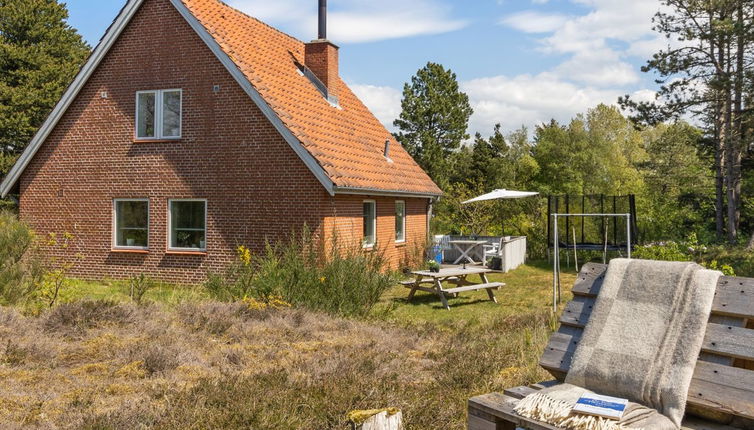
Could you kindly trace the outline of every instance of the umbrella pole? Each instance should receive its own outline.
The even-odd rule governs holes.
[[[501,236],[504,237],[505,235],[505,226],[504,219],[503,206],[502,201],[499,202],[501,229]]]

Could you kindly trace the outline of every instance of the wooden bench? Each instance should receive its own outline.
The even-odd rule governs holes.
[[[496,290],[505,285],[504,283],[498,282],[487,282],[489,283],[474,284],[458,287],[447,289],[443,289],[443,292],[453,294],[466,291],[483,290],[481,289],[490,290]],[[497,302],[494,296],[490,296],[492,301]]]
[[[411,290],[406,300],[411,301],[417,291],[422,291],[431,293],[437,295],[441,301],[444,308],[449,310],[450,308],[445,295],[449,294],[455,297],[461,292],[486,289],[489,299],[497,303],[497,301],[492,290],[498,289],[506,284],[495,282],[490,282],[487,278],[486,274],[493,271],[489,269],[480,267],[462,268],[448,268],[442,269],[438,272],[422,271],[411,272],[417,277],[414,281],[405,281],[400,283]],[[482,283],[475,283],[471,282],[467,279],[469,275],[479,275],[481,279]],[[442,283],[448,281],[456,286],[452,288],[445,288]],[[432,285],[428,287],[421,286],[425,284]]]
[[[710,319],[707,326],[703,347],[697,363],[688,396],[684,429],[703,430],[713,430],[754,429],[754,278],[721,277],[718,283]],[[582,269],[573,288],[574,299],[567,304],[561,317],[559,330],[552,335],[539,364],[557,379],[554,381],[509,389],[502,393],[493,393],[475,397],[468,401],[468,430],[514,430],[519,427],[534,430],[557,430],[556,427],[518,416],[513,410],[519,399],[544,386],[563,381],[569,369],[572,356],[580,339],[602,284],[607,265],[588,263]]]

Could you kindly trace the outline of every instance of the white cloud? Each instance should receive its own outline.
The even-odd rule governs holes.
[[[584,14],[574,16],[542,12],[534,9],[521,11],[501,18],[499,23],[528,34],[542,34],[536,47],[542,54],[565,56],[564,61],[548,70],[514,76],[498,75],[460,82],[461,89],[468,94],[475,114],[470,119],[470,134],[478,132],[488,136],[497,122],[506,130],[513,130],[523,125],[530,128],[553,119],[563,123],[600,103],[616,104],[618,97],[629,93],[635,100],[645,101],[654,100],[655,91],[640,87],[641,78],[636,59],[648,59],[666,41],[653,32],[651,20],[661,4],[656,0],[570,0],[589,9]],[[357,85],[354,90],[389,128],[400,111],[400,92],[394,88]],[[543,3],[547,0],[533,0],[532,3]]]
[[[564,79],[602,87],[627,85],[639,82],[640,78],[636,67],[622,60],[616,51],[602,47],[578,52],[555,68],[554,72]]]
[[[359,84],[349,84],[350,87],[359,98],[389,130],[394,131],[392,123],[400,115],[401,109],[401,99],[402,95],[400,91],[394,88],[386,86],[379,86]]]
[[[553,119],[563,122],[567,121],[579,112],[584,112],[600,103],[614,104],[622,93],[616,90],[600,89],[588,86],[584,87],[561,80],[555,75],[550,73],[541,73],[537,75],[526,74],[513,77],[499,76],[477,79],[462,83],[462,88],[469,96],[475,112],[471,120],[470,131],[480,132],[484,135],[489,134],[496,123],[501,123],[504,130],[512,130],[523,125],[530,128]]]
[[[337,43],[350,43],[367,42],[423,35],[438,34],[457,30],[466,26],[469,22],[451,17],[451,8],[439,0],[384,0],[377,2],[366,0],[331,0],[328,6],[328,38]],[[230,5],[273,25],[289,27],[295,35],[304,40],[315,39],[317,32],[317,17],[316,2],[308,0],[230,0]]]
[[[491,133],[495,124],[500,123],[504,130],[515,130],[523,125],[532,130],[537,125],[548,122],[552,119],[562,122],[567,122],[577,114],[584,112],[600,103],[616,104],[618,97],[630,93],[635,100],[654,100],[654,92],[646,89],[631,92],[616,88],[602,88],[580,85],[560,79],[557,74],[545,72],[535,75],[525,74],[512,77],[502,75],[471,80],[460,83],[461,90],[467,93],[474,112],[470,120],[469,133],[473,136],[477,131],[486,136]],[[392,122],[400,113],[401,92],[393,87],[351,84],[351,88],[389,130],[394,130]]]
[[[651,19],[660,7],[660,2],[656,0],[634,0],[630,1],[618,0],[571,0],[575,3],[579,3],[592,9],[589,13],[570,20],[560,29],[555,32],[546,42],[553,48],[561,52],[569,52],[569,46],[577,47],[590,42],[602,43],[607,39],[614,39],[629,42],[634,41],[653,34]]]
[[[558,14],[546,14],[531,10],[527,10],[512,14],[499,19],[499,23],[526,33],[549,33],[557,30],[563,26],[569,19],[566,15]]]

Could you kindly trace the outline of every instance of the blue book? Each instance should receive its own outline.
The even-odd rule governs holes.
[[[600,395],[587,392],[581,396],[572,410],[573,412],[602,417],[615,420],[620,420],[628,404],[628,400],[614,397]]]

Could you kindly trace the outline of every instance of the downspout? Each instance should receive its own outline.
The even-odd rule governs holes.
[[[432,198],[428,199],[427,211],[426,230],[426,235],[428,243],[432,241],[431,230],[431,221],[433,214],[433,206],[435,202],[439,201],[440,197],[435,197],[437,198]]]

